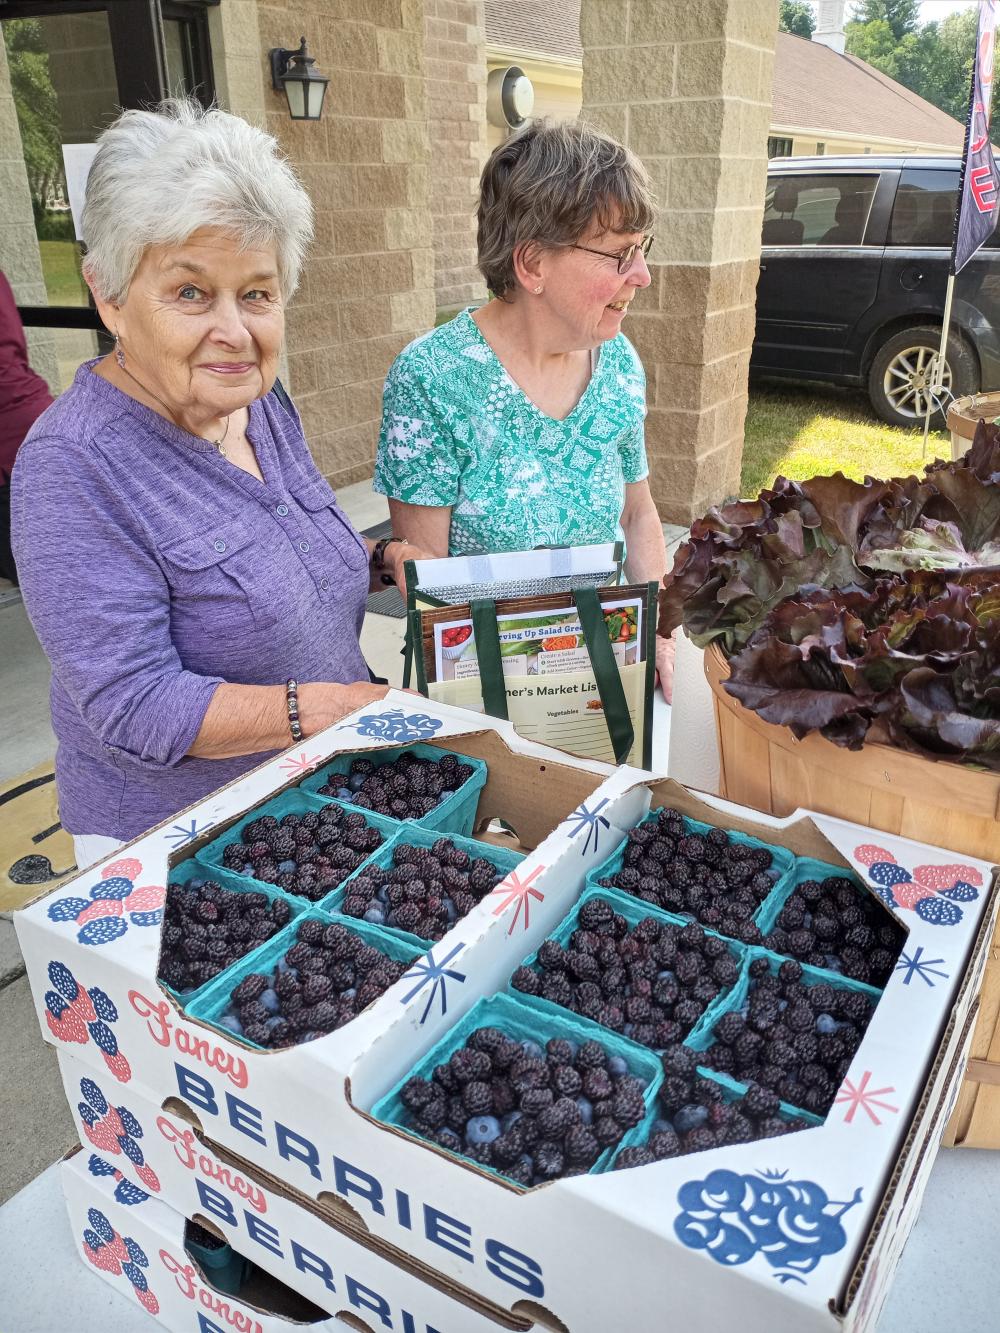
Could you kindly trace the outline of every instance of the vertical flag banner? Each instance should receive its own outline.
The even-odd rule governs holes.
[[[956,276],[996,229],[1000,199],[1000,181],[989,136],[998,6],[998,0],[980,0],[979,20],[960,186],[952,261],[952,272]]]

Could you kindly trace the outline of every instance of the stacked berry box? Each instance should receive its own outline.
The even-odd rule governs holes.
[[[629,1130],[647,1124],[661,1076],[658,1061],[641,1047],[575,1016],[534,1008],[504,994],[478,1003],[371,1112],[374,1117],[464,1159],[522,1189],[557,1179],[604,1171]]]
[[[359,809],[369,809],[400,821],[411,821],[430,830],[467,837],[473,833],[480,794],[487,779],[487,766],[483,761],[418,743],[403,749],[391,749],[364,756],[341,756],[301,782],[301,791],[320,798],[342,800]]]
[[[666,1319],[695,1333],[737,1324],[748,1333],[847,1333],[876,1308],[895,1257],[892,1238],[906,1235],[960,1069],[997,900],[991,867],[818,816],[763,824],[750,810],[715,809],[678,786],[622,768],[598,778],[584,766],[524,742],[500,723],[433,704],[413,722],[490,760],[489,815],[509,822],[532,851],[494,890],[487,906],[458,918],[444,938],[351,1020],[313,1040],[265,1050],[188,1015],[156,983],[159,930],[149,929],[159,886],[179,836],[204,840],[324,761],[321,741],[301,755],[279,757],[179,817],[176,828],[152,830],[111,865],[86,873],[31,906],[17,922],[42,1032],[129,1108],[152,1108],[143,1143],[146,1161],[170,1166],[258,1257],[262,1216],[249,1217],[255,1180],[280,1182],[282,1197],[297,1210],[267,1233],[289,1257],[318,1204],[349,1208],[370,1245],[435,1271],[518,1317],[523,1300],[550,1310],[568,1328],[626,1327],[653,1333]],[[636,1121],[638,1091],[611,1063],[614,1042],[626,1039],[594,1025],[584,1040],[554,1030],[555,1014],[534,1009],[518,1034],[469,1029],[457,1067],[431,1054],[459,1030],[476,1002],[502,989],[580,901],[587,880],[653,807],[673,806],[695,823],[665,831],[697,887],[697,845],[739,870],[734,892],[686,896],[665,921],[661,888],[604,888],[612,919],[578,927],[596,934],[625,910],[615,911],[614,894],[658,922],[636,935],[640,962],[675,977],[637,975],[664,1012],[651,1019],[640,1003],[626,1018],[654,1046],[630,1045],[652,1064]],[[838,998],[865,936],[829,938],[816,1059],[850,1063],[821,1126],[748,1074],[781,1067],[802,1020],[803,985],[780,967],[809,960],[841,911],[837,886],[807,878],[790,890],[772,922],[761,914],[780,877],[771,851],[754,858],[725,851],[733,840],[694,824],[737,826],[783,854],[814,858],[869,879],[967,884],[949,912],[915,913],[901,893],[891,905],[911,932],[860,1044],[848,1057],[857,1023]],[[252,1030],[286,1014],[268,1012],[287,995],[322,1005],[331,925],[349,931],[356,924],[343,916],[322,926],[323,937],[283,970],[256,971],[236,1014]],[[686,1027],[694,1013],[682,1007],[700,978],[683,963],[675,997],[678,958],[695,956],[709,969],[743,956],[747,1012],[711,1006],[733,998],[726,965],[684,1040],[659,1050],[659,1023]],[[401,695],[325,739],[354,754],[389,737],[411,701]],[[421,1139],[372,1113],[417,1073],[447,1096],[411,1084],[405,1114],[429,1131]],[[749,919],[762,936],[733,937],[718,953],[704,942],[726,935],[707,914],[743,897],[735,928]],[[787,940],[777,971],[749,975],[773,929],[814,936]],[[136,889],[107,904],[106,876],[128,877]],[[164,1106],[178,1108],[165,1148],[158,1143]],[[591,1169],[606,1150],[633,1170]],[[701,1022],[711,1030],[705,1051],[691,1051]],[[325,913],[310,903],[285,930]],[[94,915],[120,923],[94,939]],[[726,1046],[733,1073],[711,1069]],[[565,1010],[567,1024],[591,1023]]]

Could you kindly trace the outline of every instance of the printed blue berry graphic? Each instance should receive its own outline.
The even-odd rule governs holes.
[[[930,924],[942,926],[955,925],[962,919],[962,912],[954,903],[938,898],[925,898],[916,904],[916,912],[919,917]]]
[[[128,930],[130,923],[137,926],[154,926],[161,921],[165,889],[158,886],[136,887],[135,880],[142,870],[142,863],[134,858],[120,858],[105,866],[101,872],[102,877],[90,887],[90,899],[68,895],[48,907],[49,919],[61,923],[75,923],[78,927],[77,938],[80,943],[95,947],[110,943],[122,937]]]
[[[953,887],[942,891],[942,896],[954,902],[968,902],[975,901],[979,895],[979,890],[970,884],[958,880]]]
[[[673,1224],[678,1238],[688,1248],[704,1250],[714,1261],[724,1266],[738,1266],[762,1255],[781,1282],[796,1281],[802,1284],[823,1258],[843,1249],[848,1239],[840,1218],[860,1201],[863,1193],[859,1187],[850,1201],[836,1204],[816,1182],[785,1180],[785,1173],[742,1174],[717,1168],[704,1179],[686,1182],[677,1194],[681,1212]]]
[[[896,884],[910,882],[912,878],[910,872],[903,867],[895,863],[885,862],[877,862],[869,867],[868,872],[869,878],[877,885],[890,888]]]
[[[442,721],[420,713],[404,714],[401,710],[396,709],[380,714],[364,715],[359,721],[342,725],[342,729],[351,729],[361,736],[400,742],[414,740],[423,740],[432,737],[443,725]]]

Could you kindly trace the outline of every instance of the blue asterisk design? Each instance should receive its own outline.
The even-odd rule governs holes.
[[[447,978],[461,984],[465,982],[466,974],[448,966],[466,946],[463,942],[454,946],[442,960],[435,960],[432,949],[414,963],[404,975],[403,980],[419,978],[415,986],[402,998],[401,1003],[406,1006],[425,986],[430,985],[427,1001],[420,1019],[420,1025],[424,1024],[431,1010],[436,996],[440,997],[442,1017],[447,1014]]]
[[[198,836],[212,826],[209,822],[199,827],[197,820],[192,818],[188,826],[177,824],[164,835],[167,840],[172,842],[174,851],[179,848],[194,840]]]
[[[896,972],[903,972],[902,985],[908,985],[917,976],[930,987],[936,986],[931,976],[947,979],[949,974],[934,965],[944,963],[942,958],[927,960],[923,958],[924,950],[923,946],[919,946],[911,957],[903,951],[895,967]]]
[[[610,821],[599,812],[609,803],[608,798],[602,798],[592,812],[584,802],[568,816],[569,822],[576,825],[570,830],[570,837],[574,837],[586,829],[587,833],[581,855],[586,856],[593,838],[594,852],[598,851],[600,828],[610,829]]]
[[[430,739],[443,725],[443,720],[420,713],[404,714],[399,708],[380,714],[363,715],[357,722],[341,724],[340,729],[353,729],[361,736],[397,742]]]

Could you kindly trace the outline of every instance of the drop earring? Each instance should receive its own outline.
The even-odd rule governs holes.
[[[125,369],[125,355],[120,343],[119,335],[116,331],[113,336],[114,338],[114,352],[116,361],[120,368]]]

